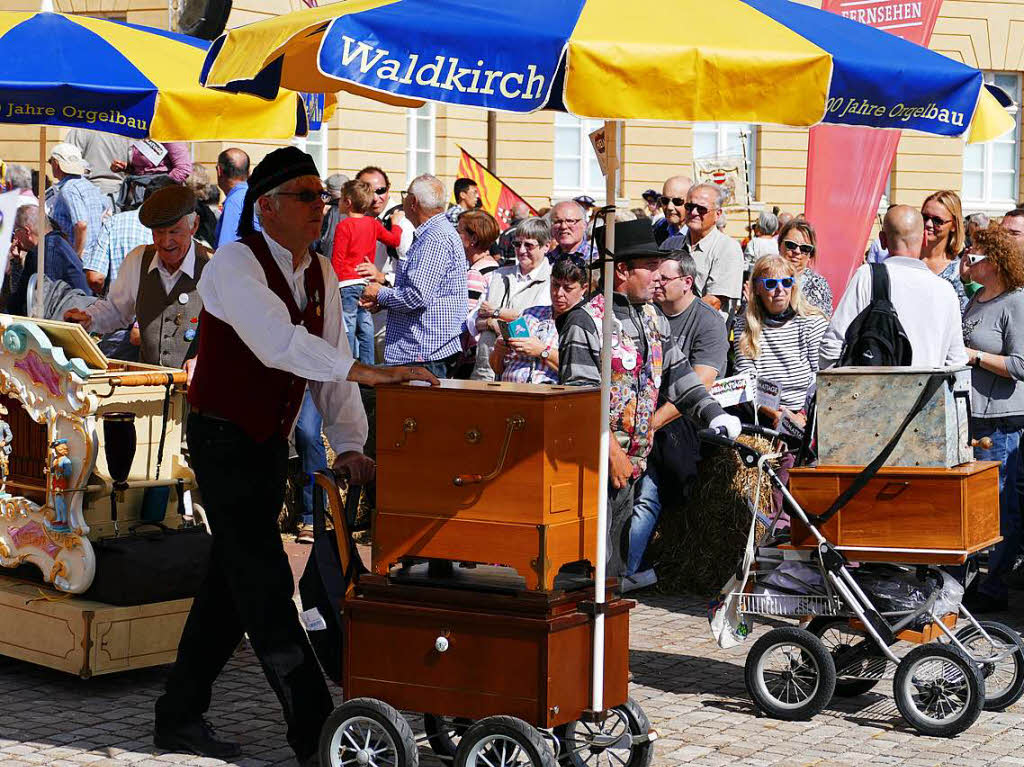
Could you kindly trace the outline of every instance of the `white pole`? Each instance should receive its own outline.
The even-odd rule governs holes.
[[[47,135],[45,126],[41,126],[39,136],[39,171],[37,189],[38,201],[36,229],[37,233],[37,274],[34,298],[34,307],[28,307],[29,315],[39,318],[44,318],[44,304],[45,280],[44,275],[46,218],[45,189],[47,162]]]
[[[610,426],[611,341],[613,329],[613,290],[614,268],[613,261],[609,257],[603,266],[605,309],[602,324],[601,391],[597,533],[598,537],[595,570],[595,602],[596,608],[593,641],[592,694],[591,711],[604,712],[603,694],[605,657],[605,616],[603,610],[606,600],[606,563],[607,557]],[[605,247],[610,253],[614,252],[615,203],[617,196],[618,152],[621,121],[605,121],[605,143],[607,155],[606,203],[609,207],[605,219]]]

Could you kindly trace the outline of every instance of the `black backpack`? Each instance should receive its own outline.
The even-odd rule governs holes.
[[[890,284],[888,271],[883,264],[871,263],[872,287],[871,303],[853,320],[846,333],[844,346],[839,366],[909,366],[912,361],[912,347],[890,298]]]

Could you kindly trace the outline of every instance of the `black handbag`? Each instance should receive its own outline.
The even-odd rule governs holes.
[[[173,530],[160,523],[143,523],[132,526],[126,536],[101,539],[93,543],[96,559],[96,571],[91,587],[83,594],[84,598],[118,606],[129,606],[194,597],[206,574],[213,539],[202,525]]]

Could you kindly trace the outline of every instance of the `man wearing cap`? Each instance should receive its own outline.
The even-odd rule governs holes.
[[[206,268],[198,287],[203,303],[198,361],[188,394],[191,409],[187,429],[189,450],[214,541],[207,575],[194,600],[163,695],[157,702],[154,743],[160,748],[229,760],[240,753],[239,745],[219,739],[205,718],[216,678],[246,634],[283,709],[289,742],[300,763],[315,764],[320,731],[333,707],[331,696],[293,604],[294,583],[277,524],[285,492],[289,436],[308,385],[324,420],[324,430],[336,453],[335,469],[347,471],[358,486],[372,480],[375,466],[362,452],[368,432],[358,386],[417,380],[437,384],[437,379],[421,368],[378,368],[353,361],[342,319],[340,289],[330,261],[310,251],[320,234],[326,193],[312,157],[295,147],[285,147],[269,153],[252,172],[239,221],[241,240],[221,246]],[[253,211],[257,211],[263,231],[253,231]]]
[[[153,244],[137,247],[125,258],[107,297],[84,309],[70,309],[63,315],[66,321],[77,322],[92,332],[103,334],[126,327],[137,321],[141,339],[140,359],[143,363],[192,370],[198,342],[199,316],[203,305],[196,286],[210,257],[210,251],[192,238],[198,228],[197,201],[193,192],[185,186],[172,185],[153,192],[139,210],[140,222],[152,231]]]
[[[731,438],[740,435],[740,421],[722,411],[691,367],[679,345],[671,341],[671,329],[667,320],[651,303],[655,286],[661,282],[659,268],[666,254],[658,250],[649,221],[639,220],[615,223],[613,334],[611,388],[616,393],[611,402],[608,507],[609,536],[608,549],[608,575],[622,576],[627,564],[630,521],[634,502],[634,488],[645,470],[655,430],[682,414],[709,428],[724,427]],[[570,385],[601,385],[602,325],[605,309],[603,292],[556,319],[559,335],[560,383]],[[596,234],[599,249],[603,246],[604,228],[598,228]]]
[[[49,161],[53,178],[57,181],[55,197],[50,212],[50,217],[67,239],[79,257],[93,248],[99,236],[104,214],[108,210],[106,198],[94,185],[84,178],[87,166],[78,147],[69,143],[59,143],[52,150]]]

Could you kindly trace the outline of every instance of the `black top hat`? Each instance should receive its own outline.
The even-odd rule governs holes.
[[[615,223],[613,262],[619,262],[642,258],[666,258],[667,254],[659,249],[653,233],[653,229],[649,218]],[[599,227],[595,229],[594,238],[599,251],[602,255],[606,254],[605,245],[605,227]]]

